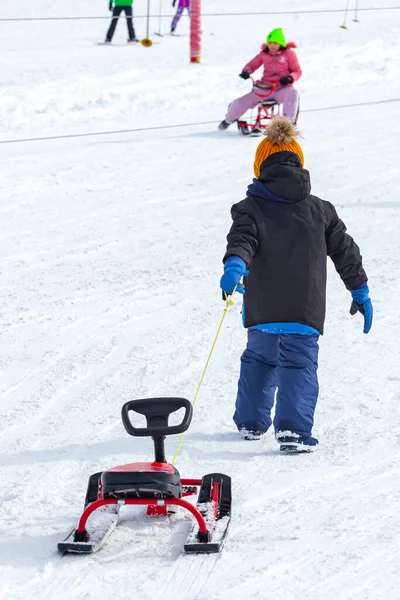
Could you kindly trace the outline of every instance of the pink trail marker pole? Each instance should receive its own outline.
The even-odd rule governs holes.
[[[201,45],[201,0],[191,0],[190,11],[190,63],[200,63]]]

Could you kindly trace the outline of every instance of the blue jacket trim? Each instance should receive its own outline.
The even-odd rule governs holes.
[[[295,323],[287,322],[277,322],[273,323],[261,324],[255,326],[249,327],[248,330],[257,330],[261,331],[265,333],[276,334],[286,334],[309,335],[320,335],[320,332],[314,328],[306,325],[294,322]],[[245,311],[244,302],[243,300],[242,309],[242,323],[245,327]]]
[[[276,334],[286,334],[309,335],[320,335],[320,332],[314,328],[303,324],[297,323],[289,323],[285,322],[281,323],[276,323],[260,324],[249,328],[249,330],[257,330],[261,331],[265,333]]]
[[[273,202],[289,203],[289,204],[297,202],[297,200],[290,200],[281,198],[274,195],[268,188],[268,187],[259,180],[254,177],[253,183],[248,186],[247,191],[247,196],[257,196]]]

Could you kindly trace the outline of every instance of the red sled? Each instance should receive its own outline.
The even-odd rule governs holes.
[[[231,480],[229,476],[219,473],[208,474],[199,479],[181,479],[178,470],[172,465],[166,462],[164,445],[165,435],[181,434],[189,428],[192,418],[193,410],[190,402],[182,398],[155,398],[129,401],[122,407],[122,420],[127,433],[133,436],[151,436],[154,443],[155,459],[153,463],[139,462],[115,467],[109,470],[93,474],[89,477],[84,509],[77,527],[58,546],[59,552],[76,553],[93,553],[101,547],[118,523],[119,510],[122,505],[147,505],[147,515],[167,517],[173,506],[179,506],[190,512],[194,519],[190,532],[184,547],[184,552],[201,553],[216,553],[222,550],[229,527],[231,516]],[[145,415],[147,427],[134,427],[129,416],[130,411]],[[169,425],[168,421],[171,414],[184,407],[185,413],[182,422],[178,425]],[[197,495],[196,506],[183,498]]]
[[[251,135],[256,136],[261,135],[268,125],[268,122],[273,118],[281,113],[281,107],[276,100],[270,98],[272,95],[279,81],[275,81],[270,87],[264,89],[261,87],[256,85],[254,80],[251,76],[250,78],[253,84],[253,92],[259,99],[257,106],[257,111],[255,121],[253,117],[247,120],[240,118],[237,122],[239,132],[243,135]]]
[[[268,125],[270,120],[274,118],[275,116],[283,114],[283,105],[279,104],[276,100],[270,98],[280,80],[274,81],[270,87],[262,87],[260,84],[256,85],[254,78],[249,77],[253,84],[253,92],[259,99],[257,106],[257,111],[255,120],[253,116],[247,119],[239,119],[237,122],[239,133],[246,135],[257,136],[261,135]],[[296,124],[299,114],[299,106],[298,106],[294,121]]]
[[[243,135],[248,135],[257,136],[261,135],[268,125],[268,122],[275,116],[280,114],[280,105],[274,100],[269,100],[267,99],[263,101],[259,101],[257,108],[257,112],[255,120],[251,118],[247,120],[240,119],[237,122],[239,132]]]

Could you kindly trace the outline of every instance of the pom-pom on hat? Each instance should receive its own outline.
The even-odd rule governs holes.
[[[262,140],[257,148],[254,163],[254,173],[257,179],[259,176],[262,163],[271,155],[280,152],[291,152],[295,154],[299,157],[302,167],[304,167],[304,156],[302,148],[296,139],[300,134],[296,127],[288,117],[282,116],[276,116],[271,121],[270,125],[267,126],[264,134],[265,138]]]

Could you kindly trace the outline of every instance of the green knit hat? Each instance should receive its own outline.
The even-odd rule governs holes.
[[[267,44],[271,42],[276,43],[283,47],[286,47],[286,42],[285,37],[281,28],[276,28],[278,29],[275,29],[269,33],[266,39]]]

